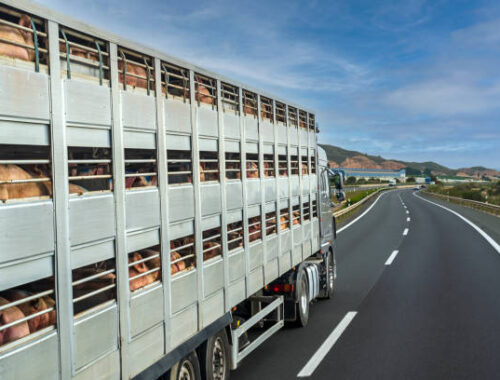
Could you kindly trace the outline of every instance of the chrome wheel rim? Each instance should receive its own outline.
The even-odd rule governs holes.
[[[332,256],[330,256],[330,261],[328,264],[328,276],[329,288],[330,290],[333,289],[334,285],[335,274],[335,270]]]
[[[182,364],[179,373],[179,380],[194,380],[194,368],[191,362],[187,360],[184,360]]]
[[[303,281],[303,285],[302,292],[300,298],[300,302],[302,313],[305,314],[307,307],[308,300],[307,299],[307,295],[305,291],[305,288],[304,283]]]
[[[213,378],[217,380],[222,380],[225,378],[226,370],[225,352],[224,345],[221,338],[218,336],[214,343],[214,347],[212,355],[212,366]]]

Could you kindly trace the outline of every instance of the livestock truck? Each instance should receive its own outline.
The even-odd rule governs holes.
[[[228,379],[230,370],[287,322],[307,325],[311,300],[332,297],[335,276],[334,233],[326,154],[317,144],[318,131],[312,111],[259,90],[69,18],[26,0],[3,0],[0,5],[0,379],[114,379],[119,378]]]

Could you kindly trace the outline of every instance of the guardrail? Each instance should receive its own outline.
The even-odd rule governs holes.
[[[500,206],[495,205],[473,200],[465,199],[459,197],[449,196],[431,192],[427,190],[423,192],[428,195],[432,196],[436,198],[446,200],[446,201],[472,208],[498,216],[500,216]]]

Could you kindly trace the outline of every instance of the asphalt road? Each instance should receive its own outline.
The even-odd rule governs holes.
[[[294,379],[301,372],[315,379],[499,379],[500,369],[500,253],[471,226],[454,214],[414,196],[412,190],[398,190],[385,193],[363,217],[337,235],[337,270],[336,295],[332,300],[315,302],[311,307],[309,323],[306,328],[284,328],[253,353],[231,375],[233,379]],[[499,234],[497,220],[488,218],[476,211],[466,217],[488,232],[495,231],[494,240]],[[338,339],[319,355],[314,355],[326,340],[331,343],[333,335]],[[319,365],[306,366],[313,356],[318,360]],[[452,209],[461,213],[468,213],[457,206]],[[346,317],[354,317],[350,323],[346,325]],[[391,255],[393,260],[390,265],[385,265]],[[347,328],[337,334],[341,325]]]

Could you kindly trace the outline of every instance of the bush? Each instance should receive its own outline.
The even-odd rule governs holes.
[[[351,176],[347,178],[346,183],[347,184],[351,185],[356,183],[356,177],[352,176]]]
[[[408,183],[415,183],[416,181],[415,177],[410,177],[405,181]]]

